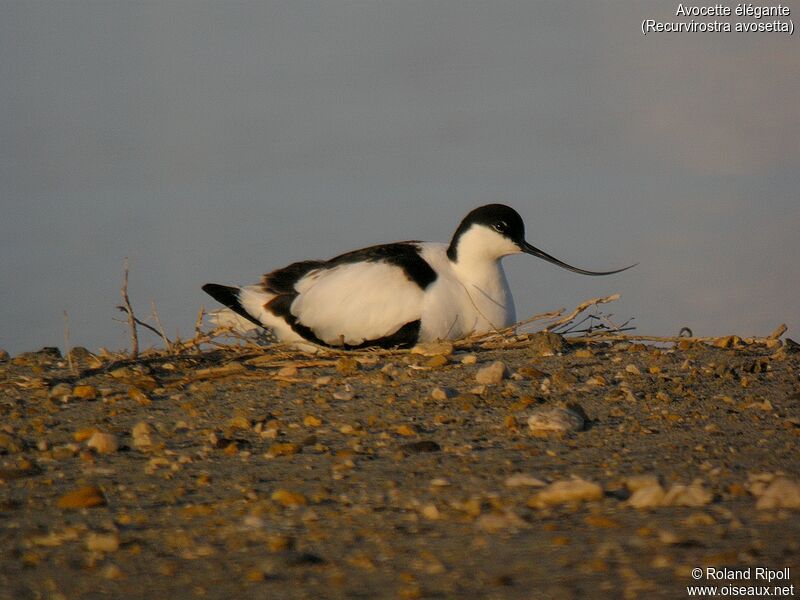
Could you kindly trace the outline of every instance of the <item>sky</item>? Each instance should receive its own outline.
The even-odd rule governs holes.
[[[168,335],[190,337],[199,306],[216,306],[200,289],[203,283],[250,284],[266,272],[297,260],[328,257],[369,244],[409,239],[448,241],[461,218],[475,206],[498,201],[515,207],[526,221],[528,241],[568,263],[601,271],[638,262],[636,269],[605,278],[583,277],[525,255],[504,259],[520,318],[619,291],[621,300],[603,308],[621,322],[633,316],[638,334],[673,335],[686,325],[697,335],[766,335],[782,322],[800,340],[800,33],[641,33],[642,20],[679,21],[672,0],[472,1],[467,0],[257,1],[0,0],[0,348],[14,353],[64,344],[64,310],[69,316],[70,344],[122,350],[128,343],[126,325],[116,322],[125,257],[130,263],[129,293],[135,310],[144,320],[154,302]],[[143,334],[143,345],[158,345],[158,339]]]

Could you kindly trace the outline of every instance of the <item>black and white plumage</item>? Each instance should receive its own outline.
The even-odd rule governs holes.
[[[280,341],[296,344],[307,350],[323,347],[354,349],[372,347],[409,347],[419,342],[459,338],[508,326],[516,321],[514,303],[501,262],[503,256],[523,252],[537,256],[571,271],[589,275],[610,275],[632,267],[603,272],[585,271],[562,262],[527,243],[524,237],[524,222],[516,211],[506,205],[492,204],[473,209],[460,223],[449,244],[411,241],[374,246],[346,253],[325,261],[301,261],[266,274],[259,285],[240,287],[206,284],[202,289],[237,314],[258,326],[271,330]]]

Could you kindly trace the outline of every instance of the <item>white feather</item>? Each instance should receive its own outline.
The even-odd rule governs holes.
[[[488,265],[459,256],[458,262],[452,263],[446,255],[447,245],[427,243],[422,245],[421,255],[437,273],[437,280],[426,290],[420,337],[420,341],[432,341],[438,339],[458,339],[470,334],[490,331],[511,325],[515,320],[515,311],[505,274],[498,259],[488,261]]]
[[[380,261],[342,264],[332,268],[315,270],[299,280],[294,288],[299,292],[290,309],[300,323],[310,328],[318,338],[331,345],[340,345],[342,337],[347,344],[356,345],[393,334],[405,324],[421,318],[424,293],[420,287],[408,278],[402,268]]]

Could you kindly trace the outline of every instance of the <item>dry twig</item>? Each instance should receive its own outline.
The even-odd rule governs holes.
[[[124,305],[123,310],[127,313],[131,339],[131,349],[130,354],[132,358],[138,357],[139,351],[138,334],[136,325],[138,321],[135,316],[127,292],[129,267],[127,256],[124,261],[124,276],[123,285],[120,291]]]
[[[151,313],[158,328],[158,330],[168,352],[173,353],[173,348],[172,343],[166,335],[157,310],[155,302],[151,300]]]
[[[558,327],[566,324],[573,320],[582,312],[588,308],[595,305],[607,303],[618,300],[620,296],[618,293],[602,298],[594,298],[581,303],[570,313],[547,326],[544,331],[551,331]]]

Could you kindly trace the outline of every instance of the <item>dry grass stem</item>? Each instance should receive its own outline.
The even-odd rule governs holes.
[[[202,327],[205,315],[205,309],[204,305],[201,305],[198,312],[195,323],[195,335],[197,336],[202,334]]]
[[[166,335],[157,310],[155,302],[151,300],[151,313],[155,322],[161,337],[164,343],[167,350],[171,353],[173,352],[173,346],[170,340]]]
[[[131,339],[131,346],[130,355],[132,359],[138,357],[139,349],[137,326],[138,321],[135,316],[130,302],[127,290],[128,286],[128,277],[129,271],[127,258],[124,259],[124,274],[123,285],[120,291],[123,301],[124,308],[122,309],[127,313]]]

